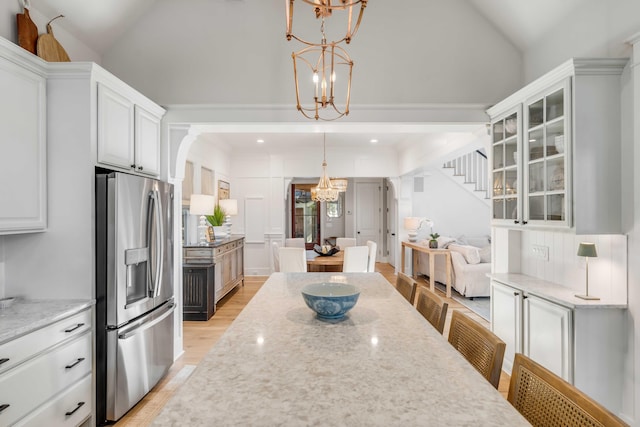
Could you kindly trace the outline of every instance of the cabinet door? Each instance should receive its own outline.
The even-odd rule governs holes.
[[[136,105],[135,110],[135,156],[136,171],[155,176],[159,176],[160,170],[160,119],[141,107]]]
[[[98,84],[98,113],[97,128],[98,163],[130,169],[135,168],[133,127],[134,121],[134,106],[131,101],[102,84]]]
[[[505,371],[510,374],[512,369],[515,353],[522,352],[521,341],[521,291],[511,287],[492,281],[491,286],[491,321],[492,331],[506,343],[506,346],[503,365]]]
[[[492,173],[492,219],[494,223],[517,224],[521,222],[520,184],[519,161],[521,152],[520,148],[521,107],[517,106],[496,120],[492,122],[492,148],[490,161]]]
[[[524,300],[523,351],[526,355],[569,382],[573,382],[572,365],[572,310],[565,307],[534,296],[527,296]]]
[[[2,133],[0,140],[0,182],[4,184],[0,186],[0,234],[42,231],[46,226],[47,199],[46,164],[46,86],[44,77],[21,67],[5,59],[0,57],[0,129]]]
[[[525,127],[524,144],[526,148],[523,154],[525,183],[524,192],[524,220],[535,224],[566,227],[571,225],[570,181],[569,164],[571,146],[570,123],[571,112],[570,105],[570,78],[535,97],[525,103]]]

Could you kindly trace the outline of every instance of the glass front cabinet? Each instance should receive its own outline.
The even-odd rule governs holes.
[[[486,111],[491,118],[491,142],[492,224],[498,226],[520,227],[575,228],[578,234],[618,233],[621,229],[619,210],[621,202],[620,149],[620,77],[625,60],[572,59]]]

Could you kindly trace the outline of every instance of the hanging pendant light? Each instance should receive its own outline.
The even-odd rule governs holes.
[[[319,181],[318,185],[312,190],[312,200],[320,202],[332,202],[338,200],[339,195],[339,191],[331,186],[331,181],[328,176],[326,172],[327,163],[326,162],[326,134],[323,134],[323,153],[322,174]]]
[[[315,14],[316,19],[322,19],[324,24],[324,19],[332,16],[334,11],[339,12],[342,16],[346,17],[346,30],[345,35],[336,36],[335,43],[340,43],[344,40],[348,45],[355,35],[360,25],[364,11],[367,5],[367,0],[299,0],[303,3],[310,6]],[[308,45],[318,45],[294,34],[293,29],[294,5],[295,0],[285,0],[286,16],[286,36],[287,40],[294,39]],[[360,4],[360,9],[354,21],[354,7]],[[331,20],[338,20],[334,15]]]
[[[348,185],[348,180],[343,178],[333,178],[330,180],[333,188],[334,188],[340,192],[346,192]]]

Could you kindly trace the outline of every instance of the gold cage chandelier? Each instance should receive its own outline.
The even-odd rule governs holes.
[[[333,187],[329,178],[326,172],[327,163],[326,162],[326,134],[323,134],[323,154],[322,173],[318,185],[314,188],[312,188],[311,195],[313,201],[324,202],[330,202],[337,201],[339,197],[339,190]]]
[[[334,43],[340,43],[344,41],[348,44],[355,35],[360,25],[364,11],[367,5],[368,0],[299,0],[312,7],[315,14],[316,19],[321,18],[324,24],[324,19],[332,16],[333,11],[344,11],[347,17],[345,35]],[[286,36],[287,40],[294,39],[308,45],[316,45],[318,44],[306,40],[294,34],[293,30],[294,4],[295,0],[285,0],[286,14]],[[354,21],[354,7],[361,5],[356,19]]]

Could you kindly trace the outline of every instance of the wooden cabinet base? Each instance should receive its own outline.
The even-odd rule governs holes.
[[[205,321],[210,319],[215,312],[214,267],[213,263],[209,264],[183,264],[183,320],[192,320]]]

